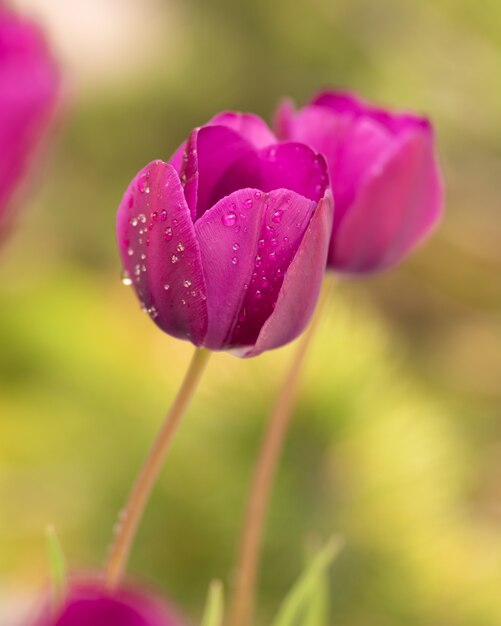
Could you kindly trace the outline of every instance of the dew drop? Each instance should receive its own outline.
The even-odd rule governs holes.
[[[263,295],[261,291],[257,290],[255,293],[255,296],[257,300],[261,300],[263,297]]]
[[[185,245],[181,242],[179,242],[177,246],[177,250],[180,252],[183,252],[185,249]]]
[[[247,209],[248,209],[252,208],[253,202],[251,198],[248,198],[250,199],[246,199],[243,203],[243,206]]]
[[[272,221],[277,224],[280,223],[284,212],[283,210],[279,210],[275,211],[272,217]]]
[[[130,286],[133,284],[133,280],[132,280],[128,271],[127,270],[123,270],[121,276],[121,281],[124,286]]]
[[[174,264],[178,262],[179,258],[177,255],[173,254],[171,257],[171,262]]]
[[[151,220],[154,224],[158,219],[158,212],[154,211],[151,214]]]
[[[238,251],[240,247],[239,243],[235,242],[232,247],[232,248],[234,251]]]
[[[258,246],[260,249],[264,248],[265,244],[265,240],[264,239],[260,239],[258,242]]]
[[[189,288],[191,286],[192,282],[189,280],[187,279],[183,281],[183,284],[185,288]]]
[[[265,289],[269,286],[269,282],[267,278],[264,276],[263,275],[261,282],[263,288]]]
[[[224,215],[223,215],[221,219],[224,226],[230,227],[235,225],[237,220],[237,216],[234,212],[230,212]]]
[[[170,288],[170,284],[166,283],[163,285],[163,289],[166,291],[168,291]]]
[[[144,223],[142,224],[146,223],[147,219],[145,215],[143,214],[139,214],[138,217],[139,222]]]
[[[178,220],[177,219],[173,219],[172,223],[175,228],[178,224]]]
[[[146,258],[146,254],[142,253],[140,256],[141,260],[145,260]]]
[[[173,232],[171,227],[169,226],[164,229],[164,237],[165,241],[169,241],[171,240],[173,236]]]
[[[238,263],[238,257],[234,256],[233,256],[231,260],[231,262],[233,265],[237,265]]]
[[[262,194],[261,193],[260,191],[256,191],[254,194],[254,195],[256,199],[260,199]]]
[[[129,256],[133,256],[134,252],[134,251],[130,246],[127,250],[128,257]]]
[[[138,224],[138,219],[136,217],[132,217],[130,220],[130,224],[132,227],[136,227]]]
[[[137,188],[140,193],[144,192],[149,193],[148,178],[148,174],[144,173],[139,178],[137,184]]]
[[[162,210],[159,215],[159,218],[162,222],[166,221],[168,215],[166,210]]]

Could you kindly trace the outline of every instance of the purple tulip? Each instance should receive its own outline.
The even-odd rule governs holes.
[[[37,25],[17,15],[6,7],[0,0],[0,219],[5,218],[6,209],[19,182],[25,171],[34,149],[42,138],[55,103],[59,81],[59,74],[55,63],[49,52],[43,34]]]
[[[327,265],[337,271],[353,273],[376,271],[395,265],[428,234],[441,216],[443,197],[440,175],[434,152],[433,128],[427,119],[411,114],[390,112],[370,105],[350,94],[328,91],[318,95],[304,108],[295,112],[291,101],[285,101],[278,109],[276,121],[279,136],[289,140],[305,142],[326,157],[336,206]]]
[[[65,601],[54,616],[48,605],[39,619],[35,622],[35,626],[182,626],[183,622],[173,610],[157,598],[134,589],[122,588],[116,591],[108,591],[102,585],[95,583],[80,583],[71,587]]]
[[[279,142],[261,119],[250,114],[224,113],[215,117],[206,125],[195,129],[169,162],[153,161],[137,174],[126,192],[118,210],[117,229],[120,252],[128,283],[133,285],[143,306],[161,329],[174,336],[213,350],[235,350],[240,356],[253,356],[291,341],[301,333],[314,310],[325,268],[332,218],[332,203],[325,160],[302,143]]]

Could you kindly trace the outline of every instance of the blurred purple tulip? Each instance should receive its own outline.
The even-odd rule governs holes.
[[[305,107],[296,112],[290,100],[283,102],[276,113],[277,132],[283,139],[304,142],[326,157],[336,206],[327,266],[341,272],[356,273],[376,271],[395,265],[430,232],[441,216],[443,197],[440,175],[434,151],[434,138],[430,122],[426,119],[412,114],[390,112],[370,105],[353,95],[328,91],[319,94]]]
[[[43,33],[37,25],[28,20],[17,15],[0,0],[0,231],[6,218],[6,210],[21,179],[24,174],[34,149],[42,138],[56,101],[59,82],[59,75],[57,67],[48,49]]]
[[[174,336],[213,350],[234,350],[241,356],[253,356],[291,341],[304,329],[315,307],[325,268],[332,218],[332,203],[325,160],[302,143],[279,143],[261,118],[248,114],[224,113],[215,117],[206,125],[195,129],[169,162],[153,161],[137,174],[126,192],[118,210],[117,235],[127,282],[133,285],[143,306],[161,329]]]
[[[180,626],[184,624],[176,613],[162,601],[149,594],[128,588],[122,588],[116,591],[107,591],[102,584],[94,583],[80,583],[71,587],[65,601],[55,615],[47,606],[43,613],[34,626]]]

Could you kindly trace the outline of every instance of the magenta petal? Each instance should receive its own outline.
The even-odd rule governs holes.
[[[371,119],[379,124],[395,135],[405,132],[414,128],[422,130],[430,129],[429,121],[423,117],[408,113],[398,113],[390,112],[380,107],[374,106],[369,103],[365,102],[360,98],[347,92],[326,91],[319,93],[309,104],[325,107],[339,114],[350,116],[356,118],[364,116]]]
[[[203,343],[207,329],[206,290],[198,243],[195,237],[194,228],[178,175],[173,167],[160,161],[155,161],[146,166],[134,179],[125,194],[118,210],[117,223],[117,232],[119,247],[123,264],[142,304],[159,327],[171,335],[190,340],[197,346]]]
[[[209,325],[205,346],[215,349],[253,345],[263,324],[272,312],[286,271],[298,248],[309,223],[316,203],[287,190],[276,190],[265,194],[258,190],[247,189],[238,191],[223,199],[196,223],[195,228],[200,245],[207,286]]]
[[[279,293],[274,311],[264,324],[254,347],[246,356],[255,356],[266,350],[277,348],[289,342],[299,335],[305,328],[313,313],[317,301],[324,275],[330,234],[332,225],[333,202],[331,193],[329,189],[325,196],[320,202],[317,207],[302,241],[287,271]]]
[[[221,200],[201,217],[195,224],[195,231],[200,247],[202,262],[206,279],[208,315],[209,320],[205,346],[215,350],[223,349],[235,325],[245,292],[246,287],[251,277],[262,220],[265,199],[260,191],[249,189],[240,190]]]
[[[56,65],[50,54],[41,31],[36,24],[18,17],[0,3],[0,205],[0,214],[9,200],[26,168],[29,158],[42,137],[56,102],[59,84],[59,73]]]
[[[243,156],[252,152],[254,148],[248,141],[231,129],[224,126],[212,126],[208,125],[193,131],[187,143],[181,177],[185,187],[185,196],[195,222],[201,215],[223,197],[217,192],[221,180],[230,166]]]
[[[433,138],[431,132],[415,131],[404,136],[395,144],[385,163],[365,179],[356,199],[332,240],[329,255],[329,264],[342,271],[353,272],[375,271],[397,264],[406,253],[422,239],[435,224],[440,216],[442,203],[442,188],[433,151]]]
[[[109,591],[96,583],[74,583],[69,591],[67,599],[61,608],[57,616],[53,617],[47,607],[35,626],[178,626],[182,624],[180,617],[168,606],[152,595],[126,588],[121,588],[113,592]]]
[[[256,152],[250,152],[237,161],[229,168],[220,182],[217,192],[217,197],[223,197],[239,189],[250,187],[255,187],[266,192],[276,189],[288,189],[316,202],[323,196],[329,181],[325,159],[311,150],[308,146],[299,143],[288,142],[276,144]]]
[[[272,132],[262,119],[254,114],[234,112],[224,112],[214,116],[208,124],[225,126],[233,130],[252,144],[254,148],[259,149],[277,142],[276,138]]]

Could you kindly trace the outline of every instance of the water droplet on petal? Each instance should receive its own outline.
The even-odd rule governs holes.
[[[164,238],[166,241],[170,241],[171,240],[173,236],[173,232],[171,227],[169,226],[170,227],[166,227],[164,231]]]
[[[243,206],[247,209],[248,209],[252,208],[253,202],[251,198],[247,199],[243,202]]]
[[[260,199],[262,194],[261,193],[260,191],[256,191],[254,195],[256,199]]]
[[[130,286],[133,284],[133,280],[132,280],[128,271],[127,270],[123,270],[121,276],[121,281],[124,286]]]
[[[162,210],[159,215],[160,222],[161,221],[166,221],[168,215],[166,210]]]
[[[240,247],[239,243],[235,242],[232,247],[232,248],[234,251],[238,251]]]
[[[168,291],[170,288],[170,284],[166,283],[163,285],[163,289],[166,291]]]
[[[258,242],[258,246],[260,249],[264,248],[265,244],[265,240],[264,239],[260,239]]]
[[[184,287],[189,288],[191,286],[192,282],[189,280],[187,279],[183,281],[183,283]]]
[[[132,248],[128,248],[127,252],[128,256],[132,256],[134,254],[134,250]]]
[[[183,252],[185,249],[185,245],[181,242],[179,242],[177,246],[177,250],[180,252]]]
[[[130,220],[130,224],[132,227],[136,227],[138,224],[138,219],[136,217],[132,217]]]
[[[272,217],[272,221],[277,224],[280,223],[284,212],[283,210],[279,210],[275,211]]]
[[[238,263],[238,257],[234,256],[233,256],[231,260],[231,262],[233,265],[237,265]]]
[[[255,296],[257,300],[261,300],[263,297],[263,295],[261,291],[257,290],[255,293]]]
[[[237,216],[234,212],[230,212],[222,216],[221,220],[222,220],[223,225],[229,227],[234,226],[237,220]]]
[[[147,220],[145,215],[143,214],[139,214],[138,217],[139,222],[144,223],[146,223]]]
[[[173,254],[171,257],[171,262],[174,264],[178,262],[179,258],[177,255]]]
[[[149,190],[148,182],[149,178],[147,173],[143,173],[139,178],[137,184],[137,188],[140,193],[145,193],[143,192],[149,193],[150,189]]]

